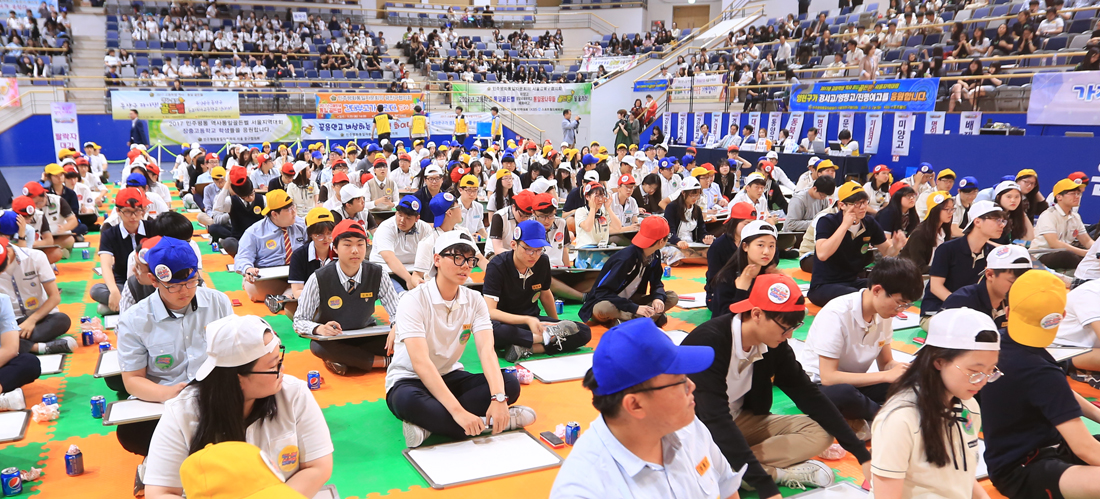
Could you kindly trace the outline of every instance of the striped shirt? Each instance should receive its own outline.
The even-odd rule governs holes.
[[[298,300],[298,306],[293,323],[295,334],[311,334],[321,323],[314,322],[320,303],[320,293],[317,282],[316,273],[313,273],[308,279]],[[397,305],[400,297],[388,278],[387,274],[383,274],[380,283],[378,293],[379,301],[393,322],[397,312]],[[349,280],[353,279],[359,284],[362,273],[362,265],[354,276],[348,276],[344,274],[337,261],[334,260],[342,289],[347,289]]]

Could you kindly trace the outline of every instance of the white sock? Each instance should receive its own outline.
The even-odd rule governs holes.
[[[543,338],[542,342],[544,346],[548,346],[552,340],[554,336],[548,333],[543,333]]]

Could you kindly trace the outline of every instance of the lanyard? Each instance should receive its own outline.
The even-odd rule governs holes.
[[[23,317],[27,317],[28,315],[18,286],[17,281],[13,274],[11,277],[13,291],[15,292],[18,303]]]

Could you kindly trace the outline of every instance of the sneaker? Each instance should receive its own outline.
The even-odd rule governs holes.
[[[264,302],[267,307],[272,314],[277,314],[282,311],[284,307],[283,302],[286,298],[281,295],[267,295]]]
[[[143,477],[145,470],[145,465],[144,460],[137,468],[135,473],[134,490],[134,496],[139,498],[145,496],[145,486],[143,482]]]
[[[652,318],[655,324],[659,328],[663,328],[667,324],[668,320],[667,316],[663,313],[660,313],[653,316]]]
[[[335,374],[340,376],[344,376],[348,373],[348,368],[345,364],[329,361],[327,360],[323,362],[326,369]]]
[[[407,448],[412,448],[419,447],[431,434],[429,431],[421,427],[406,421],[403,421],[403,432]]]
[[[517,345],[513,345],[505,352],[505,360],[512,363],[515,363],[532,355],[533,351],[529,348],[524,347]]]
[[[544,328],[544,334],[550,335],[550,344],[555,345],[560,352],[563,348],[562,343],[566,338],[575,334],[579,331],[578,325],[572,321],[565,320],[551,325]]]
[[[16,389],[0,395],[0,411],[14,411],[26,409],[25,397],[21,388]]]
[[[510,420],[507,430],[516,430],[533,424],[536,420],[536,412],[530,407],[519,405],[513,405],[508,408]]]
[[[102,304],[98,304],[97,308],[97,312],[99,315],[104,317],[110,315],[116,315],[119,313],[112,310],[109,306]]]
[[[846,421],[858,438],[862,441],[866,442],[871,439],[871,431],[869,422],[862,419],[847,419]]]
[[[833,470],[822,462],[817,460],[809,460],[787,468],[777,468],[777,483],[785,487],[805,490],[807,485],[822,488],[830,486],[834,483],[834,474]]]
[[[1075,369],[1069,376],[1072,380],[1085,383],[1094,388],[1100,389],[1100,377],[1098,377],[1099,373],[1079,369]]]
[[[43,344],[44,346],[38,354],[42,355],[64,353],[73,353],[78,345],[77,341],[71,336],[63,336],[52,341]]]

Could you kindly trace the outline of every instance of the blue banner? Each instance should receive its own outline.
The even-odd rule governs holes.
[[[669,84],[668,80],[662,79],[655,79],[653,80],[643,80],[634,82],[634,92],[662,92],[667,90]]]
[[[939,83],[939,78],[882,80],[877,81],[825,82],[798,85],[791,90],[790,106],[792,111],[847,111],[864,112],[881,111],[926,112],[934,111]]]
[[[1063,73],[1041,73],[1033,76],[1027,118],[1028,125],[1100,125],[1100,71],[1086,71]]]

